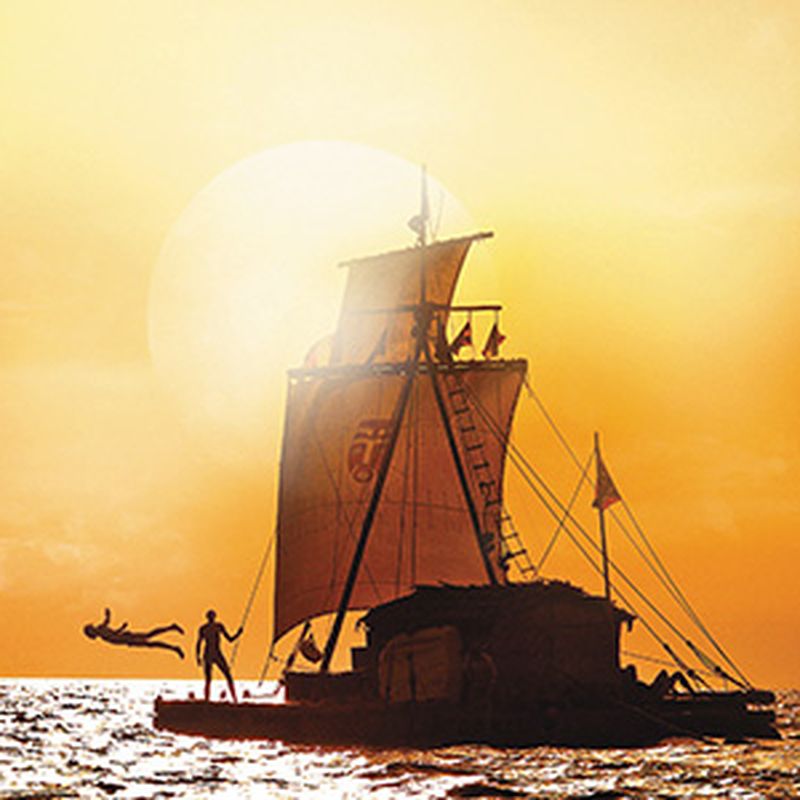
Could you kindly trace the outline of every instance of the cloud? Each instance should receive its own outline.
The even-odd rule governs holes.
[[[744,215],[756,215],[779,219],[791,219],[800,218],[800,186],[761,184],[720,187],[716,189],[699,193],[682,201],[681,205],[674,208],[675,215],[689,217],[728,217]]]
[[[674,232],[675,228],[687,225],[715,234],[726,236],[741,229],[743,218],[750,221],[765,220],[780,223],[800,223],[800,185],[761,183],[758,184],[726,185],[700,191],[675,193],[667,195],[650,195],[637,197],[631,212],[644,217],[650,226],[663,227],[665,231]]]

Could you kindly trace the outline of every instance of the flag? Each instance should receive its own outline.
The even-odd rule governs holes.
[[[333,341],[333,335],[328,335],[319,340],[311,347],[306,356],[303,365],[304,368],[317,368],[327,366],[330,364]]]
[[[426,228],[427,218],[422,214],[416,214],[408,220],[408,227],[416,234],[421,237]]]
[[[491,358],[496,357],[499,353],[499,348],[506,338],[499,330],[498,324],[495,322],[491,330],[481,354],[486,358]]]
[[[300,653],[309,661],[313,663],[317,663],[323,658],[323,654],[319,649],[314,639],[313,633],[309,633],[308,636],[302,639],[299,646]]]
[[[468,320],[459,332],[453,341],[449,344],[449,353],[457,356],[462,347],[472,345],[472,338],[471,321]]]
[[[428,200],[426,168],[423,165],[422,170],[420,208],[420,212],[412,217],[408,222],[409,227],[418,237],[421,244],[425,243],[428,225],[430,217]]]
[[[301,652],[302,645],[311,629],[311,625],[310,621],[306,621],[304,625],[299,638],[296,642],[285,664],[284,672],[287,672],[291,670],[297,657],[298,652]]]
[[[369,356],[366,363],[371,364],[380,356],[384,356],[386,353],[388,328],[384,328],[382,333],[375,346]]]
[[[436,358],[439,362],[448,362],[452,360],[450,351],[450,347],[447,341],[444,323],[439,319],[436,324],[436,329],[434,343],[434,350]]]
[[[596,455],[597,475],[595,490],[595,497],[592,506],[600,510],[604,510],[614,503],[620,501],[621,497],[615,485],[602,460],[598,451]]]

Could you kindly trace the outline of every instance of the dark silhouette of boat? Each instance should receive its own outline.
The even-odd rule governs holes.
[[[638,680],[634,666],[621,666],[620,637],[638,619],[624,593],[639,592],[607,557],[604,513],[621,498],[595,446],[595,499],[601,536],[586,538],[582,548],[597,551],[593,562],[604,578],[604,594],[596,596],[565,582],[542,580],[503,504],[503,475],[509,452],[524,469],[528,462],[509,442],[512,420],[528,364],[522,359],[500,359],[499,305],[453,306],[455,284],[470,247],[488,233],[429,243],[425,206],[413,223],[419,239],[413,247],[347,263],[349,274],[338,328],[325,354],[317,346],[302,369],[291,371],[282,449],[276,545],[275,619],[273,641],[295,637],[282,678],[286,697],[279,702],[252,699],[239,703],[157,698],[154,724],[170,731],[216,737],[277,739],[311,744],[425,746],[474,741],[499,745],[641,745],[672,737],[776,737],[772,693],[753,688],[698,619],[715,659],[685,636],[670,645],[648,624],[674,667],[648,683]],[[347,618],[358,609],[366,643],[351,649],[352,669],[335,673],[330,667]],[[471,344],[473,316],[487,314],[492,322],[481,357],[460,358],[463,347]],[[310,635],[312,619],[332,618],[322,651]],[[560,527],[579,526],[568,506],[549,498]],[[664,578],[691,618],[696,615],[651,549]],[[448,337],[448,319],[455,313],[467,319],[455,337]],[[727,684],[727,689],[711,688],[712,678]]]

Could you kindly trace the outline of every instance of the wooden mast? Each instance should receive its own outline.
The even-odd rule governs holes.
[[[603,502],[596,501],[595,502],[598,513],[599,527],[602,557],[602,563],[604,586],[604,594],[605,598],[610,600],[611,596],[611,589],[609,573],[609,564]],[[601,462],[599,443],[599,434],[595,431],[594,438],[595,457],[597,480],[597,486],[600,487],[601,475]]]
[[[374,489],[362,525],[360,534],[342,593],[334,622],[326,644],[320,668],[321,673],[328,671],[339,636],[366,547],[399,435],[412,387],[415,379],[420,349],[420,343],[418,339],[416,353],[396,406],[389,439],[376,480]]]
[[[436,367],[431,356],[429,347],[426,341],[425,348],[426,365],[430,375],[435,398],[459,480],[466,503],[479,550],[489,580],[492,585],[497,585],[499,581],[483,542],[482,528],[470,487],[466,471],[462,462],[451,423],[438,381],[436,371]]]
[[[420,213],[417,219],[418,244],[420,248],[420,302],[417,314],[415,352],[393,416],[393,422],[389,438],[376,479],[374,489],[362,523],[360,535],[355,549],[332,628],[326,643],[320,668],[321,672],[328,672],[346,614],[387,477],[418,368],[419,361],[427,335],[430,313],[425,304],[425,248],[427,244],[427,220],[428,212],[426,174],[424,165],[422,171]]]
[[[426,257],[428,218],[429,214],[427,192],[426,171],[424,165],[422,169],[420,213],[413,221],[420,253],[420,293],[419,304],[414,310],[416,321],[416,339],[414,357],[407,363],[408,373],[395,409],[389,438],[376,478],[375,485],[362,524],[361,529],[331,630],[326,643],[319,672],[328,672],[352,595],[394,454],[414,383],[418,374],[420,358],[424,355],[444,428],[489,581],[493,584],[498,583],[491,561],[482,544],[481,526],[464,467],[458,449],[436,375],[435,365],[428,344],[428,333],[436,306],[427,302],[426,291]]]
[[[417,343],[425,357],[426,367],[429,373],[435,398],[452,457],[463,493],[481,557],[490,583],[494,585],[498,583],[492,564],[483,544],[482,529],[466,472],[463,464],[436,373],[436,366],[430,352],[428,340],[428,331],[434,312],[432,305],[427,303],[426,284],[425,249],[427,245],[427,232],[429,212],[426,173],[424,164],[422,170],[421,197],[421,210],[418,220],[418,242],[421,250],[420,273],[420,308],[417,325],[420,336]]]

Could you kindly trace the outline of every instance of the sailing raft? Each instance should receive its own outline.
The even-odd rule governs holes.
[[[453,306],[454,289],[469,249],[488,233],[430,243],[423,223],[416,246],[348,263],[349,272],[339,325],[322,363],[318,346],[306,367],[291,371],[281,458],[276,547],[274,642],[295,636],[295,648],[282,678],[286,692],[283,702],[216,703],[158,698],[154,719],[157,727],[187,734],[346,745],[429,746],[468,741],[508,745],[635,745],[673,736],[776,737],[772,693],[756,690],[730,668],[713,667],[734,690],[716,691],[671,648],[679,669],[648,684],[621,663],[621,632],[638,618],[626,602],[612,600],[611,579],[614,569],[606,553],[603,513],[619,497],[596,452],[605,593],[597,597],[565,582],[541,579],[505,508],[503,489],[513,416],[528,367],[524,359],[500,359],[499,305]],[[349,612],[360,611],[366,644],[351,649],[351,669],[337,673],[330,668]],[[482,358],[460,359],[460,349],[471,341],[472,314],[495,315]],[[312,621],[326,615],[333,618],[321,652],[305,636]],[[447,339],[449,317],[456,311],[469,318],[454,339]],[[562,524],[574,522],[568,505],[556,509]],[[306,670],[293,667],[298,652],[306,653]]]

